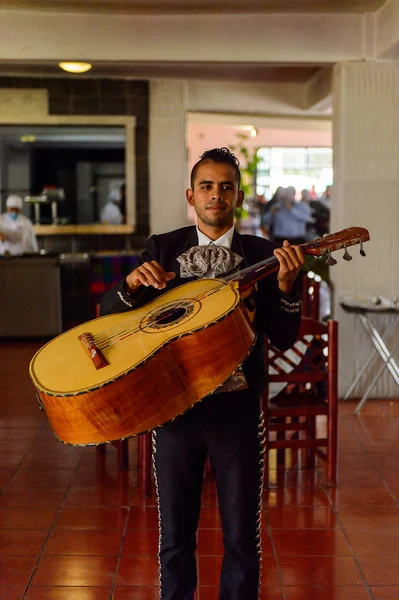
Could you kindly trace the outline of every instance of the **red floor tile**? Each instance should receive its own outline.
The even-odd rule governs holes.
[[[89,587],[74,588],[72,587],[53,587],[31,586],[25,599],[26,600],[109,600],[111,588]]]
[[[128,522],[128,529],[139,529],[141,530],[154,529],[158,530],[158,508],[153,506],[147,507],[143,506],[139,507],[134,506],[130,510]]]
[[[158,529],[154,529],[143,531],[135,529],[128,529],[125,535],[122,553],[123,557],[141,555],[148,556],[152,556],[156,557],[158,555],[159,537]]]
[[[138,483],[136,440],[129,441],[129,470],[119,471],[115,447],[107,446],[105,455],[98,454],[95,448],[74,447],[63,444],[56,439],[44,414],[39,411],[27,370],[36,344],[23,341],[10,341],[0,346],[0,363],[20,384],[11,388],[0,383],[3,405],[8,407],[0,425],[0,600],[159,600],[158,579],[158,514],[156,497],[143,497]],[[325,487],[325,465],[320,461],[315,470],[301,470],[298,464],[287,470],[275,468],[275,455],[271,454],[270,488],[264,492],[262,543],[263,548],[261,600],[399,600],[399,508],[399,492],[397,438],[399,419],[399,401],[368,401],[360,416],[353,415],[356,402],[339,404],[339,484],[337,489]],[[198,542],[199,587],[195,600],[217,600],[223,545],[214,478],[210,477],[204,481]]]
[[[282,576],[283,586],[320,586],[328,584],[332,586],[341,585],[356,586],[362,583],[360,573],[355,563],[354,559],[350,556],[279,556],[278,560]]]
[[[60,530],[56,529],[51,534],[44,552],[44,556],[53,555],[61,555],[117,556],[120,548],[122,536],[121,531],[97,530]]]
[[[12,556],[0,555],[0,586],[9,585],[15,586],[20,585],[24,585],[26,586],[32,573],[37,560],[37,556]]]
[[[369,600],[370,598],[365,587],[361,585],[357,586],[348,586],[326,587],[308,587],[284,586],[284,590],[286,595],[286,600]]]
[[[286,528],[290,529],[294,528],[305,529],[312,528],[319,529],[323,528],[330,529],[337,526],[335,515],[330,507],[293,507],[270,507],[268,510],[268,520],[272,528]]]
[[[0,530],[0,554],[5,555],[38,556],[43,547],[48,535],[48,531],[45,529],[41,530]]]
[[[359,555],[357,559],[368,583],[371,586],[375,585],[376,586],[380,585],[383,586],[390,585],[399,586],[399,556],[391,557],[393,556],[385,556],[378,559],[374,556],[365,556]]]
[[[129,587],[116,587],[113,595],[112,600],[159,600],[159,589],[154,587],[144,587],[139,588]]]
[[[106,507],[125,506],[129,505],[132,492],[131,486],[119,486],[115,488],[105,488],[101,486],[78,486],[72,485],[66,496],[65,503],[65,507],[72,506],[101,506]]]
[[[61,503],[64,496],[64,490],[45,490],[41,489],[17,490],[6,489],[0,497],[0,507],[29,507],[33,508],[42,507],[58,507]]]
[[[4,487],[10,483],[14,476],[14,472],[11,470],[2,470],[4,471],[0,471],[0,488]]]
[[[379,587],[372,586],[371,589],[375,600],[398,600],[399,596],[399,586],[377,586]]]
[[[13,478],[13,484],[22,488],[46,488],[53,489],[59,486],[68,485],[73,481],[76,475],[74,470],[66,470],[56,469],[43,470],[19,470]]]
[[[378,556],[382,557],[385,556],[399,556],[399,528],[394,528],[390,529],[382,529],[377,532],[370,530],[347,529],[346,535],[355,555]]]
[[[38,586],[103,587],[110,587],[112,584],[116,567],[117,561],[116,557],[100,556],[57,556],[47,555],[42,558],[39,563],[35,574],[33,578],[33,585]]]
[[[264,493],[264,505],[269,507],[278,506],[288,506],[303,507],[308,506],[313,507],[322,506],[329,506],[329,499],[324,489],[316,488],[281,488],[283,489],[269,490]]]
[[[347,486],[342,486],[342,488],[340,483],[337,488],[332,488],[327,491],[328,495],[331,499],[332,504],[336,506],[348,506],[353,505],[357,507],[360,506],[389,506],[396,505],[395,500],[389,490],[382,486],[377,488],[369,488],[363,493],[359,494],[359,487]]]
[[[49,529],[53,524],[57,515],[57,509],[54,507],[33,508],[29,507],[17,507],[19,508],[4,507],[0,512],[0,529]]]
[[[351,486],[351,487],[372,488],[380,488],[384,486],[383,480],[378,472],[374,468],[364,469],[357,468],[354,470],[349,466],[340,469],[339,476],[339,483],[340,487]]]
[[[273,539],[277,554],[286,556],[295,555],[304,555],[309,554],[311,548],[315,554],[322,555],[352,555],[343,532],[337,529],[333,530],[324,529],[324,530],[313,529],[301,530],[295,529],[289,530],[277,529],[273,531]]]
[[[159,583],[159,577],[157,557],[149,556],[137,556],[133,557],[121,557],[117,575],[116,586],[119,587],[131,586],[144,587],[156,587]]]
[[[0,600],[21,600],[22,597],[25,590],[25,586],[2,586],[0,583]],[[0,579],[1,581],[1,576]]]
[[[36,453],[29,453],[22,461],[20,468],[22,470],[37,470],[42,471],[46,469],[51,470],[57,469],[64,470],[73,470],[78,466],[80,459],[80,453],[63,456],[57,453],[49,454],[45,455]]]
[[[348,506],[346,507],[337,507],[338,517],[344,528],[355,528],[359,529],[365,527],[375,530],[384,529],[394,527],[399,527],[399,508],[383,506]]]
[[[56,523],[56,529],[103,529],[122,530],[125,524],[128,512],[127,509],[119,507],[98,507],[82,508],[66,507],[61,510]]]

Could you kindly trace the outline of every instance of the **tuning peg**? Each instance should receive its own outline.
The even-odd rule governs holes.
[[[327,261],[326,259],[325,263],[330,266],[333,266],[338,262],[332,257],[331,252],[330,253],[329,251]]]
[[[347,248],[345,245],[345,252],[343,256],[343,259],[347,261],[351,261],[353,257],[348,253]]]
[[[360,249],[359,251],[361,256],[364,257],[366,256],[366,254],[363,248],[363,244],[364,243],[360,242]]]

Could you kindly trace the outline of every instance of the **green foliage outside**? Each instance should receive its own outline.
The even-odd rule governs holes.
[[[246,198],[253,198],[255,195],[255,178],[257,166],[260,160],[256,149],[248,148],[248,143],[250,140],[250,135],[246,133],[236,133],[237,143],[234,145],[229,145],[229,150],[234,153],[240,162],[241,182],[241,188],[244,192]],[[236,219],[245,219],[248,215],[248,211],[243,206],[236,209],[235,215]]]

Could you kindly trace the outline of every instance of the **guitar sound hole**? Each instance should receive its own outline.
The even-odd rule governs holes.
[[[184,316],[186,312],[186,307],[180,307],[178,308],[173,308],[167,309],[159,314],[153,321],[158,325],[166,325],[174,322]]]

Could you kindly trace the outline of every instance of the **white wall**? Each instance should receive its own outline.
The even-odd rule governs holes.
[[[258,135],[254,138],[249,137],[246,145],[249,149],[256,148],[263,146],[299,146],[332,147],[332,123],[328,123],[329,127],[318,130],[306,129],[293,129],[259,128]],[[236,134],[245,132],[239,126],[217,125],[206,123],[188,123],[187,128],[187,142],[189,154],[189,168],[190,170],[203,152],[211,148],[232,145],[236,145],[238,141]],[[248,125],[252,124],[249,118]]]

